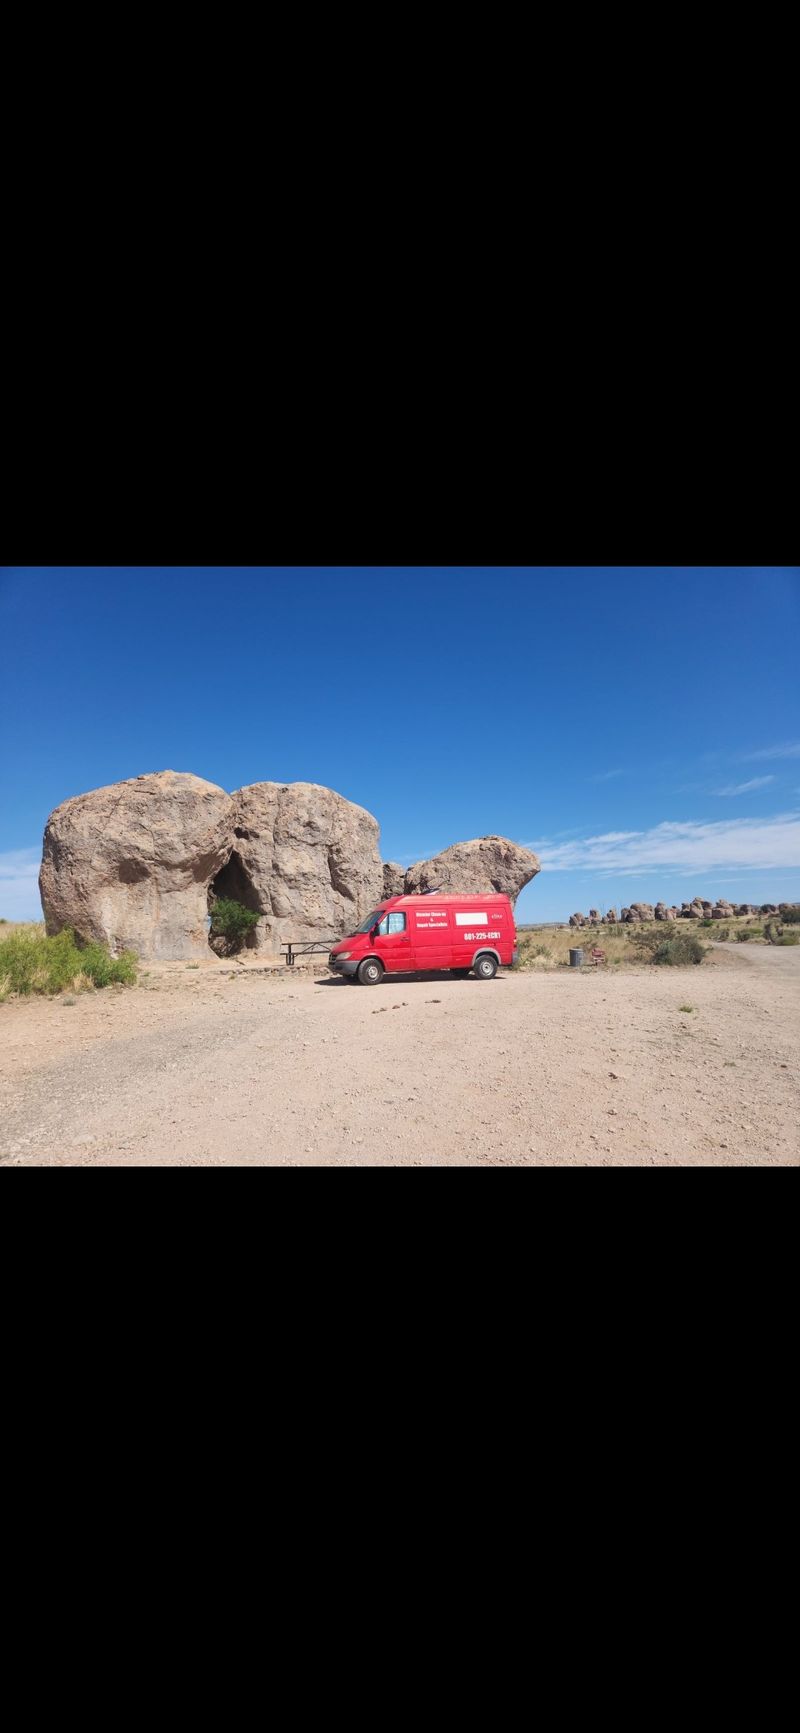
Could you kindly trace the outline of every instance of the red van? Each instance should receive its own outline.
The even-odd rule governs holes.
[[[365,985],[377,984],[384,974],[439,970],[465,977],[472,971],[479,980],[491,980],[500,965],[509,965],[517,959],[515,918],[509,897],[494,894],[469,897],[437,893],[394,896],[379,904],[354,932],[337,943],[328,955],[330,968]]]

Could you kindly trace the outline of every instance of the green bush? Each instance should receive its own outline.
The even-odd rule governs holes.
[[[787,905],[781,907],[781,919],[783,924],[794,925],[800,924],[800,905]]]
[[[778,938],[775,942],[781,946],[795,946],[800,944],[800,936],[794,934],[790,934]]]
[[[702,963],[707,948],[693,935],[688,933],[679,933],[662,939],[653,950],[651,959],[654,964],[677,966]]]
[[[739,943],[748,941],[753,937],[753,933],[751,929],[739,929],[736,934],[736,938]]]
[[[82,979],[84,985],[90,983],[97,987],[104,987],[113,983],[132,984],[136,978],[136,957],[128,950],[118,958],[113,958],[104,946],[93,942],[81,948],[72,929],[66,929],[51,938],[40,932],[13,933],[0,941],[0,1001],[11,994],[58,993]]]
[[[227,942],[227,950],[232,951],[238,950],[244,943],[248,935],[257,924],[260,917],[258,913],[248,909],[235,900],[227,898],[219,898],[213,904],[210,911],[212,923],[210,933],[210,939],[221,938]]]
[[[101,988],[115,983],[132,984],[136,981],[136,957],[131,951],[125,951],[117,958],[112,958],[106,948],[98,943],[90,943],[78,951],[80,973],[92,981],[95,986]]]
[[[635,947],[644,954],[645,960],[655,963],[680,965],[703,962],[707,948],[692,931],[683,928],[677,929],[673,926],[665,932],[662,923],[658,925],[635,927],[630,936]]]

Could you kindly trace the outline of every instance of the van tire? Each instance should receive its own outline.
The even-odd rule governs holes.
[[[365,985],[375,985],[379,983],[384,973],[383,965],[376,958],[370,958],[362,962],[357,972],[357,977],[360,984]]]
[[[474,972],[478,980],[490,980],[496,975],[498,965],[495,957],[488,953],[480,955],[474,962]]]

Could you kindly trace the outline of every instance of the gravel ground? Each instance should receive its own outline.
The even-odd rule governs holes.
[[[800,948],[720,946],[701,968],[501,974],[490,984],[439,977],[388,981],[371,990],[323,977],[245,968],[226,974],[218,963],[153,965],[139,987],[87,993],[74,1002],[35,1000],[0,1005],[0,1163],[9,1165],[799,1165]]]

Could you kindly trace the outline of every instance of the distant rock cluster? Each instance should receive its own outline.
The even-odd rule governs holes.
[[[207,917],[217,897],[232,898],[262,917],[253,931],[251,944],[275,955],[286,941],[320,941],[347,934],[385,897],[420,890],[460,891],[478,896],[501,891],[513,900],[539,870],[539,858],[505,838],[492,835],[461,842],[409,868],[380,860],[378,820],[328,787],[304,783],[255,783],[230,794],[195,775],[166,771],[134,778],[69,799],[56,808],[46,823],[39,883],[48,934],[71,926],[81,940],[100,940],[115,954],[130,947],[143,959],[194,959],[208,954]]]
[[[590,909],[588,916],[578,911],[569,917],[569,926],[575,928],[624,923],[634,923],[654,920],[667,922],[682,919],[731,919],[737,916],[778,913],[785,905],[766,904],[759,906],[744,903],[735,905],[724,899],[718,899],[715,903],[698,897],[689,902],[684,902],[679,909],[677,905],[668,906],[662,901],[655,905],[645,902],[637,902],[627,907],[622,907],[619,916],[613,907],[603,916],[595,909]]]

